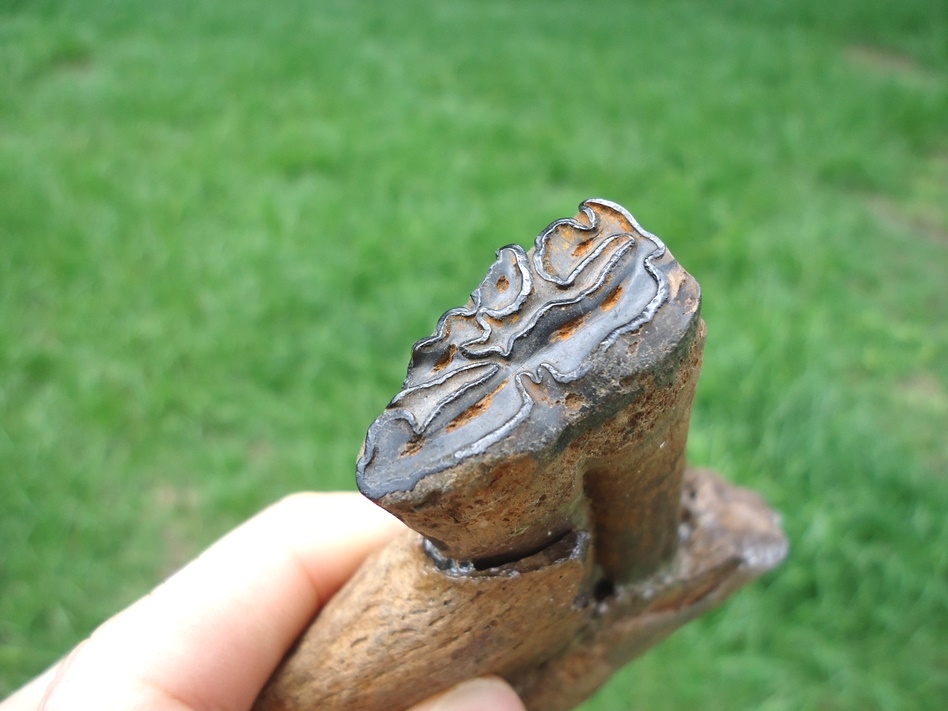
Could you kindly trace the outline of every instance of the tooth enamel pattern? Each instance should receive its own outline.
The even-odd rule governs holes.
[[[537,386],[567,385],[589,372],[593,353],[610,348],[623,333],[631,332],[650,321],[668,295],[668,280],[654,264],[667,251],[659,239],[643,230],[622,207],[601,199],[583,202],[579,217],[555,222],[538,236],[531,255],[516,244],[499,249],[496,261],[466,307],[452,309],[441,317],[434,335],[415,343],[404,387],[370,429],[357,470],[361,489],[370,496],[410,488],[421,478],[454,465],[459,460],[480,454],[525,422],[536,403],[523,383],[527,377]],[[458,428],[459,419],[475,405],[509,387],[507,398],[492,399],[483,417],[470,417]],[[407,456],[388,458],[390,452],[405,450],[399,439],[424,441]],[[600,308],[609,299],[609,308]]]

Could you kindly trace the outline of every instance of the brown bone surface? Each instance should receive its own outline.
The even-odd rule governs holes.
[[[657,238],[641,228],[624,208],[604,200],[586,200],[575,218],[551,223],[528,253],[515,244],[504,248],[467,305],[444,313],[433,335],[415,344],[403,388],[369,429],[356,471],[361,491],[415,529],[374,555],[325,607],[271,679],[255,706],[258,711],[313,709],[401,709],[471,676],[498,674],[512,682],[532,710],[568,709],[581,702],[626,662],[784,558],[787,543],[765,502],[706,471],[686,470],[685,444],[705,336],[698,285]]]

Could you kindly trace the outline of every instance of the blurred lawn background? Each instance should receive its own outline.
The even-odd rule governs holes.
[[[573,214],[580,199],[599,195],[625,204],[702,283],[709,335],[690,442],[690,458],[762,492],[783,514],[793,548],[786,564],[618,675],[585,709],[941,709],[948,697],[948,6],[943,0],[646,2],[188,2],[0,0],[0,696],[18,686],[229,528],[281,496],[302,489],[353,488],[354,460],[366,428],[400,386],[412,341],[430,333],[441,311],[464,302],[504,243],[531,241],[553,219]]]

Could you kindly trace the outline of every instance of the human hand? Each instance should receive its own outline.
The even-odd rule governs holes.
[[[357,569],[366,556],[404,530],[403,524],[356,493],[310,494],[289,496],[232,531],[156,589],[101,625],[93,634],[49,670],[0,704],[0,711],[66,711],[90,709],[162,711],[248,710],[284,654],[318,611]],[[471,680],[414,707],[412,711],[523,711],[523,705],[511,688],[498,678]]]

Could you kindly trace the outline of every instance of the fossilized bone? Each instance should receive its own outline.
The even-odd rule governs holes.
[[[498,674],[512,683],[532,710],[570,709],[596,690],[617,668],[784,558],[787,544],[775,516],[756,494],[731,486],[710,471],[686,469],[685,443],[705,335],[698,284],[679,265],[658,238],[642,229],[625,209],[607,200],[586,200],[575,218],[556,221],[538,236],[530,253],[515,245],[504,247],[466,306],[445,312],[432,336],[415,343],[404,386],[369,429],[356,471],[361,492],[414,528],[372,557],[327,605],[281,665],[258,700],[256,711],[319,709],[399,710],[471,676]]]

